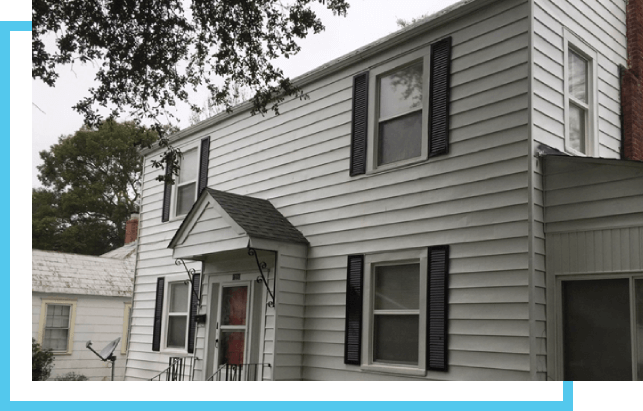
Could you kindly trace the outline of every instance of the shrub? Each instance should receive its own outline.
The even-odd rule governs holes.
[[[63,375],[56,376],[53,380],[60,381],[87,381],[88,379],[87,377],[81,374],[77,374],[74,372],[70,372]]]
[[[51,350],[43,350],[39,344],[32,337],[32,381],[43,381],[48,379],[51,373],[53,366],[53,362],[55,358]]]

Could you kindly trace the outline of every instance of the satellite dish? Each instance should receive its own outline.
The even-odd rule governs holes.
[[[121,339],[119,336],[118,338],[109,343],[102,349],[100,353],[97,352],[91,347],[92,343],[90,339],[86,344],[86,347],[93,352],[103,361],[112,361],[112,382],[114,379],[114,374],[115,362],[116,358],[113,353]]]
[[[104,360],[102,361],[106,361],[109,359],[116,348],[121,339],[121,337],[119,337],[108,344],[107,344],[99,354],[99,356]]]

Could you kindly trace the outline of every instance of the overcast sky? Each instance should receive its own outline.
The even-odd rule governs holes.
[[[407,20],[429,13],[431,14],[457,2],[454,0],[349,0],[350,8],[346,17],[337,17],[326,11],[319,13],[326,27],[326,31],[316,35],[311,35],[300,43],[302,49],[300,53],[288,60],[282,59],[278,64],[290,78],[294,78],[323,64],[398,30],[396,19],[401,18]],[[36,166],[41,163],[38,153],[56,143],[60,135],[68,135],[79,129],[82,124],[82,117],[70,108],[87,94],[88,89],[92,84],[96,69],[90,64],[63,67],[59,71],[60,76],[54,89],[39,81],[32,81],[32,187],[40,187]],[[188,107],[180,107],[178,113],[181,128],[188,127],[190,113]],[[202,103],[205,99],[205,95],[196,97]]]

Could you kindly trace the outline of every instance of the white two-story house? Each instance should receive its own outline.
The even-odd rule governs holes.
[[[250,103],[239,106],[232,114],[222,113],[177,133],[170,140],[183,154],[176,185],[156,181],[160,171],[150,165],[163,149],[146,149],[131,325],[125,379],[258,380],[520,380],[643,379],[643,142],[641,85],[643,79],[642,0],[465,0],[417,23],[333,61],[294,80],[311,98],[285,100],[278,116],[250,116]]]

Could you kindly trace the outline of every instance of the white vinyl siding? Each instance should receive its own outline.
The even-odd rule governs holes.
[[[401,375],[372,374],[343,363],[346,274],[346,255],[385,252],[450,243],[449,373],[427,372],[427,379],[466,380],[530,380],[530,339],[545,335],[544,314],[544,287],[535,291],[542,304],[531,314],[529,308],[528,146],[529,102],[529,10],[527,0],[495,2],[382,53],[305,86],[309,100],[286,100],[280,107],[280,116],[251,116],[242,112],[185,138],[186,144],[211,135],[209,186],[219,190],[268,199],[311,243],[306,259],[284,250],[279,257],[282,280],[277,282],[277,319],[269,308],[266,315],[264,360],[278,365],[274,379],[335,380],[406,379]],[[448,36],[452,37],[450,154],[379,173],[349,178],[352,76]],[[163,185],[155,180],[160,171],[150,166],[149,156],[144,166],[140,227],[140,242],[127,379],[146,379],[166,368],[167,357],[150,351],[156,277],[180,272],[166,247],[181,222],[160,223]],[[203,350],[206,330],[198,328],[197,349]],[[544,320],[530,329],[530,314]],[[538,265],[544,274],[544,258],[539,257]],[[200,262],[188,264],[200,271]]]
[[[598,139],[597,151],[589,153],[592,157],[619,158],[621,142],[620,129],[620,92],[619,65],[626,65],[625,0],[617,0],[605,2],[594,0],[534,0],[533,69],[533,139],[565,152],[565,89],[564,66],[566,61],[564,34],[565,29],[574,34],[581,40],[577,47],[588,45],[597,52],[596,65],[597,83],[595,87],[597,117],[594,122],[598,129],[594,134]]]
[[[94,381],[111,381],[111,362],[103,362],[93,353],[85,347],[88,340],[92,341],[93,347],[100,350],[110,342],[123,335],[123,311],[124,303],[131,301],[130,297],[110,297],[79,295],[56,295],[41,293],[32,293],[32,313],[34,317],[32,335],[37,336],[38,332],[38,319],[43,301],[67,299],[75,304],[75,319],[73,332],[72,349],[70,354],[56,354],[52,373],[50,379],[71,372],[83,375]],[[116,359],[115,380],[123,380],[126,356],[121,350],[122,339],[114,353]]]

